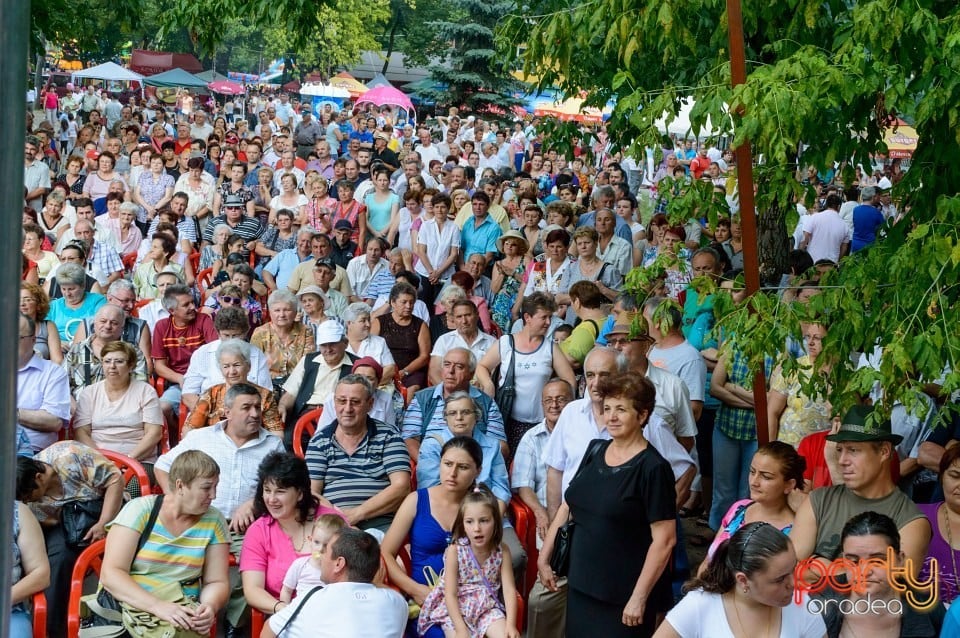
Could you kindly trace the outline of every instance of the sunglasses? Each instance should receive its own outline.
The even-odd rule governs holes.
[[[219,299],[221,302],[231,304],[239,304],[243,301],[241,298],[230,296],[220,296]]]

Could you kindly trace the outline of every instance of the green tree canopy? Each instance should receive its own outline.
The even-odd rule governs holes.
[[[441,103],[464,106],[471,111],[482,113],[504,111],[520,102],[512,96],[518,85],[507,72],[502,62],[496,55],[494,30],[501,18],[516,6],[513,0],[451,0],[452,13],[450,20],[429,24],[448,45],[446,60],[448,65],[435,65],[431,67],[431,74],[434,80],[449,87],[431,96]]]
[[[788,0],[778,3],[743,3],[748,81],[731,88],[726,3],[722,0],[596,0],[584,3],[573,0],[531,0],[523,12],[507,19],[499,33],[501,49],[508,56],[521,47],[520,62],[547,86],[554,84],[571,93],[584,89],[595,106],[614,96],[618,101],[608,127],[611,138],[625,148],[659,147],[662,134],[654,123],[665,113],[676,114],[684,97],[697,101],[690,118],[696,129],[709,118],[736,145],[748,140],[763,163],[757,167],[759,225],[768,230],[760,247],[762,268],[771,282],[780,273],[766,257],[775,241],[785,245],[784,217],[796,198],[806,194],[794,176],[798,166],[828,167],[844,161],[842,178],[849,184],[857,162],[869,168],[871,155],[884,153],[883,131],[900,115],[913,121],[920,137],[909,171],[893,192],[906,218],[888,231],[888,237],[866,253],[845,260],[838,275],[825,278],[825,291],[806,307],[780,305],[772,294],[754,295],[745,307],[731,311],[719,323],[758,368],[764,354],[781,354],[786,335],[799,336],[799,321],[814,319],[830,325],[823,352],[836,363],[829,374],[813,378],[817,386],[827,392],[838,414],[878,381],[884,390],[882,406],[887,413],[896,400],[912,404],[922,385],[940,379],[945,393],[960,389],[957,284],[960,279],[960,198],[960,76],[955,68],[960,40],[960,5],[934,0]],[[855,367],[849,360],[851,353],[881,353],[879,370]],[[700,205],[692,201],[689,208],[674,207],[672,214],[685,220]]]

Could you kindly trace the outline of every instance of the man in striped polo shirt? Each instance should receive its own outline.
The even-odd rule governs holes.
[[[351,525],[365,529],[375,528],[385,532],[392,520],[393,516],[410,489],[410,458],[398,431],[368,416],[373,404],[375,390],[366,378],[356,374],[350,374],[339,380],[334,392],[335,421],[312,437],[307,450],[306,457],[314,494],[325,497],[342,510]]]

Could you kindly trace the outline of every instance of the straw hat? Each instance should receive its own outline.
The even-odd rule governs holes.
[[[526,253],[529,249],[529,243],[523,234],[516,230],[510,230],[500,236],[497,241],[497,247],[499,252],[504,253],[504,244],[507,239],[518,241],[522,244],[522,253]]]

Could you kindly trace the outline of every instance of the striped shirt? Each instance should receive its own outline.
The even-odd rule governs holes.
[[[213,234],[217,226],[224,224],[228,225],[232,234],[236,234],[248,242],[260,238],[264,231],[264,229],[259,220],[255,217],[242,216],[235,226],[231,226],[227,221],[227,215],[223,214],[211,219],[203,233],[202,239],[211,244],[213,240]]]
[[[202,575],[206,548],[210,545],[230,543],[230,537],[226,520],[218,510],[211,507],[201,517],[199,521],[176,536],[165,528],[159,516],[142,550],[136,554],[129,572],[134,581],[148,592],[174,581],[183,583],[185,595],[199,596],[199,581]],[[124,506],[110,526],[118,525],[141,533],[148,521],[156,496],[147,496],[134,499]]]
[[[328,427],[318,432],[311,440],[308,446],[306,457],[311,479],[323,481],[323,495],[340,509],[352,508],[360,505],[390,485],[389,475],[396,472],[410,473],[410,461],[408,452],[397,431],[374,419],[367,417],[367,434],[352,455],[344,450],[334,436],[337,425],[336,420]]]

